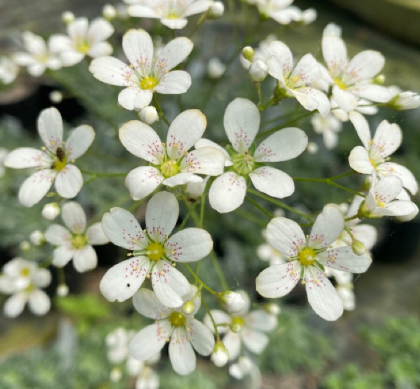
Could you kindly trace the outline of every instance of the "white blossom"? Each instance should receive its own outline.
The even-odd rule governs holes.
[[[219,18],[222,16],[223,16],[225,9],[223,2],[219,1],[214,1],[212,5],[210,6],[209,11],[209,17],[214,19]]]
[[[39,230],[36,230],[31,233],[29,238],[32,244],[36,245],[34,246],[39,246],[45,243],[45,237],[44,233]]]
[[[160,119],[159,118],[156,108],[153,106],[147,106],[141,110],[139,114],[139,119],[140,117],[141,121],[147,124],[152,124]]]
[[[246,304],[244,300],[243,295],[240,293],[235,292],[231,291],[225,291],[220,297],[220,302],[221,300],[223,306],[229,313],[233,313],[238,312],[243,310]]]
[[[279,23],[283,25],[287,25],[293,22],[303,22],[304,24],[308,24],[316,19],[316,11],[312,8],[305,11],[301,11],[297,6],[291,6],[294,0],[252,0],[251,3],[257,5],[259,11],[262,17],[267,18],[271,18]]]
[[[16,78],[18,74],[19,70],[19,68],[17,64],[11,59],[5,56],[0,56],[0,82],[4,84],[4,85],[8,85],[12,83]]]
[[[340,132],[342,128],[342,122],[330,113],[327,116],[323,117],[319,114],[315,114],[311,119],[312,124],[315,132],[323,135],[324,144],[327,149],[332,149],[336,147],[338,143],[338,132]]]

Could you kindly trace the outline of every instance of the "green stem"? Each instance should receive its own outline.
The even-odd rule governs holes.
[[[184,228],[196,205],[196,203],[189,208],[188,212],[185,217],[178,229],[178,231],[180,231]]]
[[[169,127],[170,124],[168,120],[167,120],[161,108],[155,95],[154,93],[153,97],[153,101],[154,103],[159,116]]]
[[[271,99],[264,104],[258,104],[258,108],[260,112],[261,112],[268,108],[275,103],[278,102],[278,101],[274,95]]]
[[[346,187],[342,185],[338,184],[332,180],[327,178],[327,179],[307,178],[293,178],[294,181],[309,182],[314,182],[323,183],[337,188],[348,192],[354,195],[357,195],[362,197],[366,197],[364,194],[354,190]]]
[[[234,212],[238,214],[241,218],[243,218],[264,228],[266,227],[267,223],[263,221],[257,217],[250,213],[243,210],[244,209],[239,208],[234,211]]]
[[[252,204],[258,209],[264,213],[270,218],[274,218],[274,217],[271,213],[266,210],[251,198],[248,196],[246,196],[246,200]]]
[[[191,38],[199,28],[201,25],[207,18],[209,14],[209,10],[202,14],[198,21],[196,25],[193,29],[188,36],[188,38]]]
[[[262,106],[263,102],[263,98],[262,94],[261,85],[259,82],[255,82],[255,86],[257,90],[258,96],[258,107]]]
[[[199,228],[203,228],[204,218],[206,202],[206,195],[204,191],[201,197],[200,212]]]
[[[83,174],[87,174],[96,177],[94,178],[105,177],[124,177],[128,174],[126,173],[100,173],[92,172],[80,169],[80,170]]]
[[[218,259],[213,250],[210,255],[211,256],[214,269],[219,279],[221,285],[224,290],[229,290],[229,287],[226,279],[222,270]]]
[[[251,188],[248,188],[248,192],[263,199],[272,203],[291,212],[296,214],[310,221],[313,221],[314,219],[313,217],[288,205],[277,199],[273,199],[270,197]]]
[[[204,283],[191,268],[187,263],[183,263],[190,273],[199,284],[210,293],[217,298],[218,297],[218,293],[216,292]]]
[[[220,336],[218,331],[217,326],[213,317],[210,310],[209,309],[207,305],[207,304],[203,298],[202,296],[201,299],[201,300],[204,307],[211,320],[215,331],[216,339],[218,341],[220,341]]]

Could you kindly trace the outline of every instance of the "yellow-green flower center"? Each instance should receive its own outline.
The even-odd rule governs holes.
[[[232,157],[233,168],[238,174],[243,175],[247,175],[254,170],[255,166],[255,163],[252,156],[250,155],[248,150],[245,150],[243,154],[238,154]]]
[[[179,15],[174,13],[170,13],[166,15],[166,19],[179,19]]]
[[[334,81],[337,86],[341,89],[343,90],[346,89],[346,86],[344,82],[339,78],[334,78]]]
[[[185,321],[186,321],[185,317],[182,313],[178,312],[174,312],[170,315],[169,319],[172,325],[173,326],[177,327],[185,325]]]
[[[84,248],[87,245],[88,241],[85,235],[74,235],[71,242],[74,249],[80,249]]]
[[[298,258],[299,256],[299,261],[300,261],[302,265],[308,266],[314,263],[316,259],[316,255],[315,251],[309,248],[306,248],[300,252]]]
[[[152,243],[147,247],[147,251],[146,254],[150,260],[156,261],[161,259],[163,257],[164,251],[163,247],[158,243]]]
[[[143,78],[140,83],[140,85],[141,89],[146,90],[152,89],[158,84],[158,80],[154,77],[148,76],[150,77]]]
[[[242,327],[244,326],[244,319],[241,317],[236,317],[232,318],[232,325],[238,325]]]
[[[21,269],[19,273],[21,275],[19,276],[25,277],[29,276],[30,272],[30,269],[26,267],[25,267]]]
[[[84,54],[87,54],[90,49],[90,46],[88,42],[86,41],[82,41],[78,43],[76,47],[76,50]]]
[[[160,167],[161,172],[165,178],[168,178],[174,176],[180,172],[180,169],[178,164],[177,161],[173,160],[169,160],[169,161],[163,163]]]

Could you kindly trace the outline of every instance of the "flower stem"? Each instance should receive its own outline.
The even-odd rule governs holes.
[[[105,177],[124,177],[128,174],[126,172],[122,173],[102,173],[92,172],[80,169],[80,170],[83,174],[87,174],[96,177],[94,178]]]
[[[327,179],[311,178],[293,178],[294,181],[311,182],[315,182],[324,183],[328,185],[333,186],[337,188],[348,192],[354,194],[352,195],[357,195],[362,197],[366,197],[364,194],[339,184],[328,178]]]
[[[168,120],[167,120],[163,112],[155,95],[154,93],[153,97],[153,101],[154,103],[159,116],[169,127],[170,124]]]
[[[201,300],[204,307],[212,322],[214,329],[217,341],[220,341],[220,336],[218,331],[217,326],[213,317],[210,310],[209,309],[207,305],[207,304],[203,298],[202,296],[201,299]]]
[[[197,282],[205,289],[214,296],[217,297],[218,295],[218,293],[216,292],[204,283],[191,268],[187,263],[183,263],[184,265],[188,270]]]
[[[224,290],[229,290],[229,287],[226,279],[222,270],[218,259],[213,250],[210,255],[211,256],[214,269],[219,279],[221,285]]]
[[[274,218],[274,217],[271,213],[266,210],[255,201],[251,198],[248,196],[246,196],[246,200],[252,204],[258,209],[264,213],[270,218]]]

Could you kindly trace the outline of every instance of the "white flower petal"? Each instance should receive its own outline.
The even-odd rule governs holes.
[[[153,289],[161,303],[168,307],[176,308],[181,306],[183,303],[182,297],[190,291],[190,284],[183,274],[175,268],[166,260],[159,260],[154,267],[152,273],[151,277]]]
[[[172,366],[175,372],[181,375],[185,375],[189,374],[195,370],[196,361],[196,357],[193,349],[187,335],[185,328],[181,327],[174,328],[169,346],[169,355]]]
[[[300,226],[295,222],[289,219],[282,217],[276,217],[268,223],[266,233],[268,242],[279,252],[289,257],[295,257],[298,253],[298,247],[304,247],[306,242],[305,236]]]
[[[130,197],[134,200],[139,200],[149,195],[161,184],[164,179],[163,175],[160,172],[157,168],[149,166],[141,166],[130,171],[125,180],[125,185],[130,193]]]
[[[49,227],[45,233],[45,238],[47,242],[53,245],[61,245],[66,244],[71,240],[72,236],[71,234],[66,228],[62,226],[57,224],[54,224]]]
[[[360,97],[371,101],[381,103],[385,103],[392,99],[393,95],[392,94],[387,87],[382,86],[378,85],[373,85],[369,84],[365,85],[359,86],[355,88],[354,93]]]
[[[193,262],[201,259],[207,256],[211,251],[213,247],[213,242],[210,234],[205,230],[198,228],[187,228],[180,231],[173,235],[170,239],[165,242],[165,253],[170,260],[177,262]]]
[[[57,53],[65,51],[73,50],[72,41],[68,36],[61,34],[55,34],[51,36],[50,37],[48,43],[48,44],[50,51]]]
[[[303,87],[296,90],[288,89],[304,108],[310,111],[317,109],[322,116],[327,116],[330,111],[330,103],[328,97],[322,92],[314,88],[307,87]]]
[[[189,16],[204,12],[208,10],[213,3],[213,1],[209,0],[198,0],[191,2],[188,6],[185,15],[185,16]]]
[[[167,307],[161,303],[154,292],[148,289],[142,288],[133,296],[133,304],[135,309],[142,315],[151,319],[157,320],[168,317],[172,311],[172,309]]]
[[[86,245],[85,247],[74,252],[73,264],[76,270],[80,273],[88,271],[93,269],[97,267],[98,260],[97,255],[95,251],[91,245]]]
[[[63,66],[73,66],[82,61],[85,56],[85,54],[74,50],[73,51],[69,51],[61,53],[60,58],[61,61]]]
[[[278,41],[274,41],[269,44],[266,49],[274,57],[274,61],[270,60],[270,63],[268,63],[270,75],[279,80],[284,84],[283,74],[287,74],[291,72],[293,68],[293,56],[288,46],[282,42]]]
[[[260,162],[275,162],[286,161],[297,157],[306,149],[308,142],[308,138],[304,131],[297,128],[284,128],[265,139],[258,147],[255,152],[254,157],[255,161]]]
[[[130,30],[124,35],[122,44],[124,52],[129,61],[134,67],[135,70],[139,73],[141,77],[148,77],[151,71],[153,60],[153,43],[149,34],[143,30],[134,30]]]
[[[65,224],[73,233],[80,234],[84,232],[86,228],[86,215],[82,207],[77,202],[71,201],[64,204],[62,208],[62,218]]]
[[[22,313],[24,308],[27,301],[27,296],[25,292],[21,292],[13,295],[9,298],[6,301],[3,308],[5,316],[10,318],[14,318],[18,316]]]
[[[134,17],[155,18],[160,18],[160,16],[152,9],[147,6],[146,6],[139,4],[135,4],[137,5],[130,6],[127,11],[130,16]],[[127,0],[126,3],[130,3]]]
[[[261,354],[262,352],[268,344],[269,341],[268,336],[260,332],[244,328],[241,334],[244,345],[252,352],[256,354]]]
[[[104,234],[108,237],[111,242],[116,245],[129,250],[141,250],[147,247],[150,242],[144,234],[140,225],[134,215],[133,215],[128,211],[117,207],[115,208],[111,208],[110,212],[104,214],[102,221],[102,226]]]
[[[335,101],[341,109],[345,111],[345,112],[349,112],[353,111],[357,108],[358,104],[358,101],[356,97],[350,92],[346,90],[342,90],[341,88],[336,85],[334,85],[332,93]]]
[[[172,71],[162,76],[163,77],[159,80],[159,84],[154,89],[157,93],[164,94],[181,94],[186,92],[190,87],[192,82],[191,77],[187,72],[179,70],[180,71]]]
[[[363,243],[367,250],[371,250],[372,248],[376,243],[378,235],[377,229],[373,226],[365,224],[361,224],[354,227],[350,230],[355,238]]]
[[[382,69],[385,63],[385,59],[383,55],[376,51],[371,50],[367,50],[359,53],[355,55],[349,63],[347,71],[351,74],[356,78],[361,79],[370,79],[375,77]]]
[[[161,50],[157,58],[156,62],[154,66],[154,74],[165,74],[172,69],[181,63],[191,52],[193,48],[193,42],[189,39],[184,37],[180,37],[172,40]]]
[[[350,120],[354,126],[357,133],[363,144],[366,149],[369,149],[370,145],[371,137],[368,121],[364,118],[365,117],[356,111],[352,111],[354,112],[350,112],[349,117]]]
[[[130,153],[155,165],[160,165],[163,159],[165,152],[160,139],[156,132],[149,126],[141,121],[134,120],[126,123],[119,129],[119,136],[120,140],[124,146]]]
[[[347,52],[346,47],[341,37],[335,34],[331,35],[329,27],[331,24],[325,28],[322,40],[322,48],[323,56],[328,68],[333,69],[342,69],[347,62]]]
[[[72,198],[76,196],[82,188],[83,184],[83,177],[79,169],[75,166],[71,164],[67,164],[63,170],[58,173],[55,182],[55,187],[59,195],[60,195],[64,198]]]
[[[35,286],[39,288],[44,288],[48,286],[51,282],[52,277],[50,271],[47,269],[40,268],[35,270],[32,276],[32,281]]]
[[[76,40],[76,38],[84,38],[87,34],[88,28],[89,22],[88,24],[88,19],[84,17],[81,17],[77,18],[71,23],[67,26],[67,31],[69,36],[74,40]]]
[[[82,125],[73,130],[71,134],[66,142],[65,146],[66,156],[69,160],[78,158],[84,154],[94,141],[95,136],[95,132],[91,126],[86,125]]]
[[[370,160],[369,155],[365,148],[361,146],[357,146],[353,148],[349,156],[349,164],[351,168],[360,173],[365,174],[371,174],[374,169]]]
[[[39,167],[49,167],[51,164],[51,158],[43,151],[32,148],[28,148],[18,148],[9,153],[4,161],[4,164],[6,167],[18,169],[24,168]]]
[[[233,172],[228,172],[223,174],[214,181],[209,191],[209,201],[212,208],[221,213],[231,212],[241,206],[244,200],[246,193],[246,183],[244,177],[241,176]]]
[[[294,78],[299,77],[298,81],[294,84],[297,86],[304,86],[312,83],[318,80],[322,77],[322,73],[319,64],[311,54],[305,54],[300,60],[295,67],[291,75],[287,78],[291,79]]]
[[[224,120],[224,127],[230,142],[235,150],[240,153],[248,149],[254,140],[259,129],[260,121],[260,115],[257,106],[249,100],[241,98],[237,98],[230,103],[225,111]]]
[[[97,222],[87,228],[86,235],[89,245],[101,245],[106,244],[110,242],[106,235],[104,234],[101,222]]]
[[[308,246],[313,249],[322,249],[332,244],[341,234],[344,228],[344,216],[338,206],[334,205],[326,205],[321,213],[317,217],[312,229],[308,242]]]
[[[202,181],[201,177],[196,175],[192,173],[180,173],[173,176],[164,180],[163,183],[164,185],[172,188],[180,185],[184,185],[190,183],[195,183],[202,182]]]
[[[71,245],[70,246],[70,242],[65,244],[61,245],[56,248],[55,249],[53,253],[53,259],[52,264],[57,267],[63,267],[74,257],[75,251]]]
[[[256,289],[263,297],[274,298],[281,297],[288,294],[296,285],[300,278],[300,274],[301,266],[298,260],[294,260],[294,261],[279,265],[274,265],[269,267],[261,272],[256,279]]]
[[[93,43],[97,43],[105,40],[109,38],[113,33],[114,29],[111,23],[102,18],[97,18],[91,22],[88,30],[87,35],[88,39]]]
[[[212,310],[210,311],[216,324],[220,324],[225,323],[230,324],[231,322],[231,318],[226,312],[219,310]],[[207,313],[203,320],[203,323],[213,332],[214,332],[214,328],[213,323],[208,314]],[[228,327],[224,326],[219,326],[217,331],[221,334],[230,331]]]
[[[374,136],[373,141],[370,152],[374,151],[378,153],[383,159],[394,153],[398,149],[401,144],[402,140],[402,132],[400,128],[397,124],[391,124],[385,120],[380,123],[377,129]]]
[[[385,177],[389,175],[395,175],[400,178],[402,182],[404,187],[410,191],[413,195],[417,194],[418,190],[418,184],[416,179],[410,170],[403,166],[395,163],[390,162],[386,162],[381,164],[377,167],[377,172],[381,177]]]
[[[53,170],[48,169],[44,169],[36,172],[26,179],[22,185],[19,192],[19,199],[22,204],[27,207],[31,207],[35,204],[39,202],[46,194],[49,190],[57,173]]]
[[[290,196],[294,192],[295,188],[293,180],[289,175],[279,170],[271,167],[265,166],[252,171],[249,175],[250,178],[255,187],[260,191],[270,196],[278,198],[282,198]]]
[[[355,254],[350,246],[343,246],[345,247],[334,248],[318,254],[318,262],[324,265],[334,269],[351,273],[364,273],[369,267],[372,262],[371,256],[367,250],[364,254],[359,256]]]
[[[103,57],[101,58],[97,58],[92,61],[89,67],[90,72],[92,73],[94,77],[103,82],[109,84],[119,86],[128,86],[133,84],[131,80],[133,77],[138,78],[134,75],[134,71],[128,66],[124,63],[118,59],[113,57]]]
[[[202,138],[198,141],[197,141],[195,145],[194,145],[196,149],[207,147],[211,147],[215,148],[223,153],[225,157],[225,166],[231,166],[232,164],[230,157],[226,149],[214,142],[207,139]]]
[[[314,310],[319,316],[328,321],[333,321],[338,319],[343,313],[343,305],[341,300],[334,287],[323,272],[309,265],[306,270],[305,279],[306,285],[305,285],[309,303]]]
[[[43,142],[48,149],[55,154],[58,147],[62,147],[63,135],[63,125],[62,118],[60,112],[56,108],[52,107],[44,110],[39,114],[37,125],[39,134]]]
[[[192,109],[193,110],[188,110],[181,113],[172,121],[168,131],[166,145],[167,155],[172,159],[177,160],[183,157],[185,152],[189,150],[201,137],[205,130],[207,123],[206,117],[200,110]]]
[[[50,310],[51,304],[50,298],[48,296],[44,291],[38,290],[34,290],[34,291],[30,293],[29,298],[28,304],[30,311],[36,315],[44,315]]]
[[[150,260],[146,257],[139,256],[141,257],[134,257],[124,261],[114,266],[106,272],[100,283],[100,291],[108,301],[117,301],[122,302],[133,296],[141,286],[145,278],[149,271],[150,265]]]
[[[136,359],[144,361],[149,359],[162,350],[171,334],[172,327],[169,320],[161,320],[144,328],[135,335],[129,344],[129,354]]]
[[[246,320],[246,325],[254,329],[261,331],[267,332],[271,331],[275,329],[277,325],[277,317],[274,315],[268,313],[263,310],[259,309],[251,312],[247,315]]]
[[[139,109],[139,110],[149,105],[153,97],[153,92],[150,90],[143,90],[136,86],[131,86],[121,91],[118,96],[118,101],[120,105],[124,108],[128,110]]]
[[[188,333],[191,343],[194,348],[200,355],[207,356],[212,352],[215,344],[213,335],[209,328],[199,321],[195,319],[189,319],[188,322]]]
[[[386,208],[378,208],[377,214],[381,216],[380,211],[387,211],[382,214],[384,216],[397,216],[399,221],[404,222],[412,220],[418,214],[419,210],[416,204],[410,201],[405,201],[401,200],[399,201],[392,201],[391,203],[387,204]]]
[[[217,176],[222,174],[224,170],[225,162],[225,157],[224,153],[215,148],[211,147],[203,147],[192,151],[185,156],[182,160],[180,166],[180,170],[183,172],[188,172],[213,176]]]
[[[161,23],[171,29],[181,29],[185,27],[187,25],[188,21],[186,18],[179,18],[175,19],[169,18],[163,18],[162,20],[161,18]]]
[[[240,335],[231,331],[230,331],[223,337],[223,342],[228,351],[229,357],[229,361],[232,361],[236,359],[239,355],[241,347],[241,339]]]
[[[107,42],[101,42],[93,44],[87,53],[87,55],[93,58],[96,58],[108,56],[113,53],[113,48],[111,44]]]

